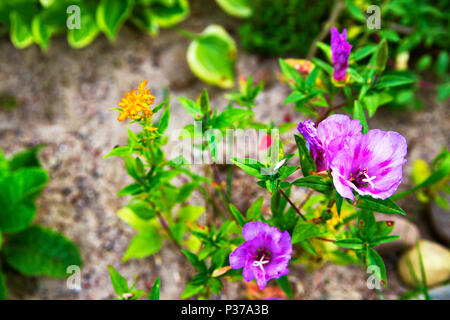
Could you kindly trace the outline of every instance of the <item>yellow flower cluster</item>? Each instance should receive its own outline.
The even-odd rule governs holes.
[[[118,118],[119,121],[124,121],[127,117],[133,120],[148,119],[152,117],[153,113],[150,107],[154,102],[155,97],[151,95],[150,89],[145,88],[147,84],[147,79],[139,84],[138,89],[134,89],[134,90],[125,94],[125,96],[118,105],[121,107],[120,114]]]

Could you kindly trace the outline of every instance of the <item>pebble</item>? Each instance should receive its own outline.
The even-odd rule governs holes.
[[[421,240],[419,244],[427,282],[427,286],[431,287],[442,283],[450,278],[450,250],[439,244],[426,240]],[[402,255],[398,262],[398,273],[405,284],[412,287],[417,287],[408,265],[408,260],[411,262],[412,268],[417,278],[421,280],[420,264],[418,254],[415,246]]]
[[[416,240],[420,238],[420,233],[418,227],[407,219],[403,217],[396,215],[389,215],[376,213],[375,216],[377,221],[391,221],[395,222],[393,230],[390,235],[398,235],[401,237],[395,241],[382,244],[375,247],[375,248],[380,254],[395,253],[411,247],[415,244]]]

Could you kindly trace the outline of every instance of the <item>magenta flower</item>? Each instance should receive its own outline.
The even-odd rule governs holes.
[[[354,200],[353,190],[362,195],[369,195],[377,199],[386,199],[393,195],[402,181],[402,167],[406,163],[407,145],[405,138],[397,132],[389,131],[385,131],[374,129],[363,135],[359,140],[355,139],[352,141],[350,147],[342,150],[336,153],[333,158],[330,165],[334,185],[338,193],[343,197]]]
[[[248,223],[243,228],[243,235],[245,242],[231,253],[229,257],[230,265],[232,269],[238,269],[243,268],[243,276],[246,281],[250,283],[255,277],[259,288],[263,290],[270,279],[278,278],[289,273],[288,266],[293,251],[292,247],[291,238],[287,231],[282,232],[275,227],[271,227],[265,223],[257,221]]]
[[[334,65],[334,69],[333,76],[336,81],[344,81],[346,77],[347,70],[349,62],[349,57],[352,47],[346,40],[347,38],[347,31],[348,30],[344,29],[341,35],[336,27],[331,27],[331,44],[332,60]]]
[[[319,124],[317,130],[311,121],[307,121],[298,124],[298,130],[306,140],[307,146],[316,165],[318,172],[329,169],[329,165],[335,153],[341,150],[349,147],[352,140],[359,140],[361,135],[362,126],[358,120],[352,120],[347,116],[338,114],[330,116],[321,122]]]

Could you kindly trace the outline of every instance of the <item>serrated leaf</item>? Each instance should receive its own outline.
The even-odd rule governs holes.
[[[15,234],[10,237],[5,245],[3,250],[5,259],[9,265],[23,274],[30,276],[46,276],[62,278],[67,277],[67,267],[74,265],[79,267],[83,266],[79,250],[76,245],[64,236],[50,229],[38,226],[33,226],[23,231]]]

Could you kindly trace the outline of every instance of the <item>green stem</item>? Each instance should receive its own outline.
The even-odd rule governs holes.
[[[185,29],[178,26],[175,26],[171,28],[172,30],[182,36],[187,38],[191,40],[195,40],[199,38],[199,35],[196,34],[190,31]]]

